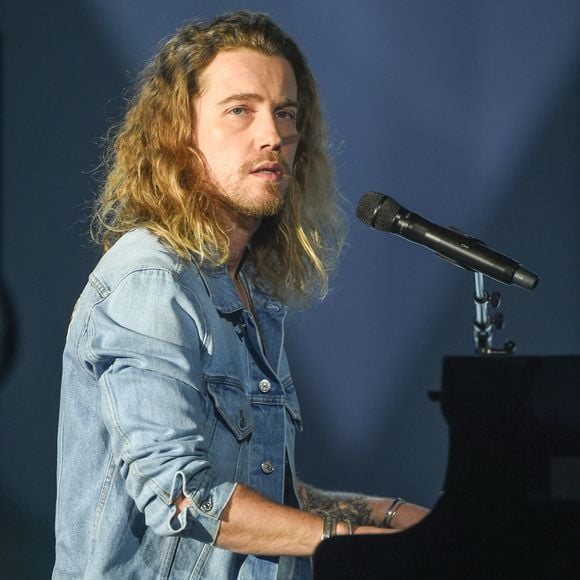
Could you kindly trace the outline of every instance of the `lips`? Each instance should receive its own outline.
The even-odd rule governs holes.
[[[256,173],[260,174],[271,175],[282,177],[284,173],[282,165],[278,163],[274,162],[267,162],[261,164],[252,170],[251,173],[256,174]]]

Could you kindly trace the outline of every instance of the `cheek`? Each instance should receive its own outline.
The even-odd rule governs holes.
[[[214,131],[208,130],[204,127],[201,127],[198,133],[197,143],[200,150],[204,155],[208,161],[221,149],[219,136]]]
[[[206,159],[209,168],[218,182],[224,186],[238,179],[239,173],[244,161],[233,149],[230,143],[230,147],[220,148],[213,149],[210,157]]]
[[[211,149],[212,155],[226,158],[235,158],[236,156],[240,156],[245,149],[245,142],[242,134],[217,128],[210,133],[207,142],[208,149]]]
[[[209,132],[199,136],[197,144],[200,151],[203,155],[210,169],[215,173],[222,172],[225,166],[227,166],[231,152],[227,140],[223,139],[221,135],[215,131]]]
[[[293,165],[296,157],[297,145],[298,144],[292,144],[287,147],[285,153],[285,159],[288,165],[289,165],[291,169]]]

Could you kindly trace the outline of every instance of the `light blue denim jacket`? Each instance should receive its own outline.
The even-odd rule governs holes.
[[[294,437],[301,424],[299,407],[283,347],[283,327],[286,308],[252,285],[251,289],[260,335],[253,317],[244,309],[224,267],[206,267],[183,261],[145,230],[136,230],[123,236],[102,258],[75,306],[64,353],[58,440],[56,539],[56,561],[52,579],[99,580],[198,579],[243,579],[310,578],[309,559],[268,558],[235,554],[212,546],[220,525],[220,516],[239,481],[280,503],[289,497],[294,498]],[[183,494],[190,498],[190,507],[177,517],[173,501]]]

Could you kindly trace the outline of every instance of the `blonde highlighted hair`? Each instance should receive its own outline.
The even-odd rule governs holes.
[[[293,178],[281,210],[277,215],[265,218],[252,240],[251,258],[258,282],[285,303],[304,304],[314,297],[323,297],[328,289],[328,274],[335,264],[342,245],[344,232],[342,216],[337,204],[337,192],[321,107],[315,82],[305,59],[295,43],[266,15],[243,11],[219,17],[209,24],[193,23],[184,26],[164,44],[158,54],[144,70],[124,120],[108,143],[105,157],[106,179],[96,203],[92,224],[92,237],[105,251],[122,235],[133,228],[146,227],[182,257],[224,264],[228,257],[228,235],[220,215],[220,203],[205,169],[203,156],[196,147],[194,136],[194,101],[200,90],[200,76],[220,50],[248,48],[269,56],[282,56],[291,64],[297,81],[299,109],[297,124],[300,137],[293,169]]]

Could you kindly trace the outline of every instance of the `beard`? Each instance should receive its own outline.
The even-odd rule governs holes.
[[[292,176],[287,164],[276,155],[255,159],[245,163],[227,186],[216,188],[218,197],[225,208],[242,217],[257,218],[271,217],[277,215],[283,208],[286,196],[292,181]],[[252,170],[262,162],[276,162],[282,166],[284,177],[281,181],[265,181],[260,184],[247,182],[252,179]],[[261,190],[256,193],[257,189]]]
[[[244,217],[259,218],[270,217],[278,214],[281,210],[284,204],[285,196],[281,184],[265,184],[266,196],[258,200],[250,198],[244,194],[243,190],[237,189],[235,194],[225,194],[219,195],[224,206],[235,213]]]

